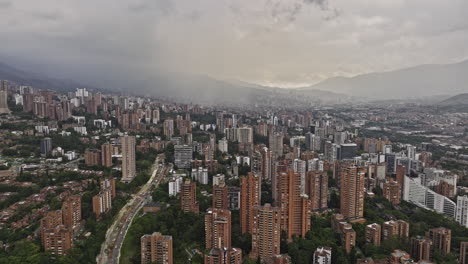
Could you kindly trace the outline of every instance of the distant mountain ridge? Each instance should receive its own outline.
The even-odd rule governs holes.
[[[310,87],[310,89],[327,91],[372,99],[399,99],[425,97],[443,94],[453,95],[468,92],[468,60],[457,63],[442,65],[424,65],[388,72],[364,74],[349,78],[345,77],[338,77],[329,79]],[[301,89],[302,92],[308,89]]]
[[[300,94],[293,90],[287,89],[265,87],[259,85],[242,82],[232,82],[213,79],[209,77],[190,75],[164,74],[158,73],[150,76],[141,76],[130,78],[123,78],[120,76],[114,76],[111,81],[104,83],[108,87],[113,87],[112,91],[130,95],[153,96],[190,103],[199,103],[215,105],[219,104],[242,105],[267,105],[292,106],[307,105],[321,103],[333,104],[338,102],[339,96],[328,96],[333,93],[323,91],[319,93],[312,91],[307,92],[308,95]],[[79,82],[67,80],[51,78],[46,76],[17,69],[6,64],[0,62],[0,79],[4,79],[12,81],[20,85],[28,85],[42,89],[49,89],[61,91],[72,91],[79,87],[84,87],[95,89],[101,85],[92,86],[84,85]],[[84,82],[92,84],[94,80],[84,80]]]
[[[130,94],[168,98],[191,103],[243,105],[268,105],[291,106],[300,105],[304,106],[318,104],[343,104],[357,102],[381,100],[394,100],[427,98],[442,96],[446,98],[457,94],[468,93],[468,60],[459,63],[444,65],[425,65],[389,72],[365,74],[349,78],[345,77],[332,78],[312,86],[293,89],[288,89],[269,87],[238,81],[229,81],[219,80],[204,76],[163,73],[159,72],[146,75],[134,76],[130,74],[126,75],[115,73],[106,75],[97,73],[95,77],[78,77],[77,81],[53,78],[47,77],[43,75],[20,70],[0,62],[0,79],[5,79],[13,81],[21,85],[28,85],[42,89],[50,89],[62,91],[71,91],[79,87],[86,87],[92,90],[101,87],[99,90],[110,91],[107,87],[112,87],[112,91]],[[69,75],[62,76],[73,76],[71,71]]]
[[[468,105],[468,93],[462,93],[464,94],[459,94],[455,96],[449,98],[440,102],[439,105],[444,106],[464,105]]]
[[[92,87],[70,80],[51,78],[38,74],[24,71],[0,62],[0,79],[4,80],[8,80],[16,83],[22,85],[32,86],[36,88],[43,89],[49,89],[61,91],[71,91],[77,88],[82,87],[92,88]]]

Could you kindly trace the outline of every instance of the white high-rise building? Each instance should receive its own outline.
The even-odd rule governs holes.
[[[293,170],[301,175],[301,193],[304,194],[305,192],[305,184],[306,168],[307,162],[299,159],[295,159],[293,162]]]
[[[392,153],[392,145],[385,145],[383,149],[383,154],[388,154]]]
[[[192,146],[188,145],[176,145],[174,148],[174,162],[177,167],[178,168],[183,169],[187,169],[191,167],[192,156],[193,154]]]
[[[168,191],[170,196],[176,196],[180,191],[180,187],[182,183],[182,177],[178,176],[174,176],[169,182],[169,189]]]
[[[458,196],[457,199],[457,203],[456,216],[455,220],[461,225],[468,228],[468,196],[466,195],[464,196]]]
[[[313,264],[331,264],[332,253],[332,249],[328,247],[320,247],[322,248],[317,248],[313,256]]]
[[[411,160],[415,159],[416,155],[416,147],[411,145],[408,145],[407,148],[407,154],[408,158],[413,159]]]
[[[208,169],[200,167],[198,169],[194,168],[192,170],[191,176],[193,180],[197,181],[201,184],[205,185],[208,184]]]
[[[411,178],[405,175],[404,181],[403,200],[410,202],[420,207],[427,209],[433,210],[439,213],[444,214],[450,217],[455,217],[457,208],[457,205],[450,199],[433,191],[427,187],[421,184],[421,180],[418,178]]]
[[[224,138],[218,141],[218,150],[224,153],[227,153],[228,151],[228,140],[225,138]]]

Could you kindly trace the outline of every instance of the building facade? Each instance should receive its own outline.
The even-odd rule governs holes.
[[[250,258],[255,260],[259,258],[263,260],[280,254],[280,239],[281,229],[280,225],[281,219],[281,209],[274,207],[267,203],[263,206],[257,206],[253,208],[254,218],[252,233],[252,250],[250,254]]]
[[[196,183],[191,181],[187,178],[184,183],[181,186],[180,196],[181,204],[181,209],[185,212],[192,212],[198,214],[199,212],[199,205],[196,198]]]
[[[130,136],[126,135],[122,137],[121,136],[122,152],[122,180],[123,182],[128,183],[132,181],[136,176],[135,150],[136,140],[134,136]]]
[[[173,241],[171,236],[165,236],[158,232],[156,232],[150,235],[145,235],[141,237],[141,263],[144,264],[158,263],[159,264],[173,264]]]
[[[364,192],[365,172],[365,168],[353,165],[342,168],[341,173],[341,182],[340,211],[343,216],[347,219],[355,219],[362,218],[364,214]]]
[[[261,198],[260,193],[260,189],[261,185],[259,177],[252,173],[248,173],[247,177],[242,177],[240,185],[241,186],[240,195],[240,216],[241,230],[243,234],[247,232],[252,234],[253,225],[254,217],[253,209],[260,204],[260,200]]]
[[[221,209],[209,208],[205,216],[205,233],[206,247],[207,249],[214,248],[231,248],[231,212],[226,209]]]

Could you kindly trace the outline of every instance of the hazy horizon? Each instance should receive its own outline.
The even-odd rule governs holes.
[[[355,1],[337,0],[266,0],[253,1],[207,0],[193,2],[182,2],[167,0],[84,1],[69,1],[47,0],[36,2],[21,0],[0,0],[1,23],[0,32],[7,41],[3,42],[0,57],[8,63],[13,63],[29,70],[38,70],[54,77],[65,77],[77,79],[103,79],[99,82],[120,77],[125,78],[146,79],[150,76],[172,72],[193,75],[207,76],[220,80],[236,80],[268,86],[281,87],[305,87],[336,76],[350,77],[365,73],[391,71],[424,64],[446,64],[458,62],[468,58],[468,23],[465,18],[464,10],[468,10],[468,2],[461,0],[445,2],[434,0],[425,1],[385,0],[380,1],[360,0]]]

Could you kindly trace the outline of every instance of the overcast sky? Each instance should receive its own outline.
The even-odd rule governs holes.
[[[452,63],[468,58],[468,0],[460,0],[177,0],[0,0],[0,57],[41,65],[50,72],[98,72],[104,69],[131,74],[167,71],[206,75],[221,79],[234,79],[269,85],[296,86],[314,83],[333,76],[351,76],[362,73],[397,69],[426,63]]]

